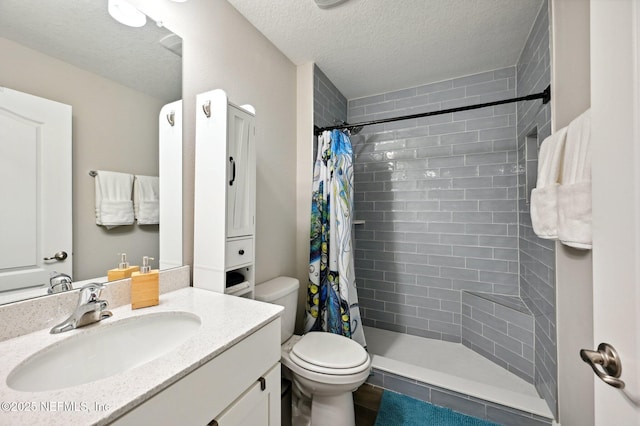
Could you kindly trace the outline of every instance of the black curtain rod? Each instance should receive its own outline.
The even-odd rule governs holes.
[[[479,104],[452,108],[441,110],[410,115],[389,118],[351,124],[347,123],[340,125],[326,127],[320,128],[314,125],[314,135],[319,135],[324,131],[338,129],[349,129],[358,127],[404,120],[412,119],[458,112],[498,105],[516,102],[542,99],[543,104],[547,104],[551,98],[551,90],[549,85],[543,92],[515,98],[502,100]]]

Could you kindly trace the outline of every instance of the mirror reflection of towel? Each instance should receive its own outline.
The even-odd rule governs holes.
[[[98,170],[95,179],[95,196],[96,224],[104,226],[108,229],[123,225],[130,225],[134,223],[134,219],[133,204],[131,199],[133,180],[133,175],[125,173],[111,172]]]
[[[144,225],[159,224],[159,177],[136,175],[135,177],[133,193],[135,217],[139,225]]]

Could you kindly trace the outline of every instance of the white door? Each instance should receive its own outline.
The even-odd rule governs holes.
[[[640,425],[640,155],[640,39],[638,33],[640,26],[640,2],[633,0],[591,0],[591,75],[593,174],[593,244],[594,306],[594,343],[605,342],[613,346],[620,357],[622,368],[620,379],[625,382],[625,388],[620,390],[606,384],[595,376],[595,425]]]
[[[227,237],[254,235],[255,172],[254,144],[254,116],[234,106],[229,106],[228,115],[228,145],[227,150],[228,154],[227,205]]]
[[[72,114],[70,106],[9,89],[0,87],[0,204],[0,292],[48,283],[50,272],[55,271],[72,275],[72,249],[71,162]]]

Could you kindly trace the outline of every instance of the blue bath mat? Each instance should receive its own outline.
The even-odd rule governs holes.
[[[384,390],[376,419],[375,426],[421,426],[425,425],[432,426],[498,426],[494,423],[477,418],[461,414],[447,408],[440,407],[400,394],[393,392]]]

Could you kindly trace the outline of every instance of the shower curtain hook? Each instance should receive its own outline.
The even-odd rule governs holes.
[[[207,118],[210,118],[211,116],[211,102],[210,100],[203,104],[202,107],[203,111]]]
[[[172,127],[175,125],[175,111],[171,111],[168,115],[167,113],[167,119],[169,123]]]

